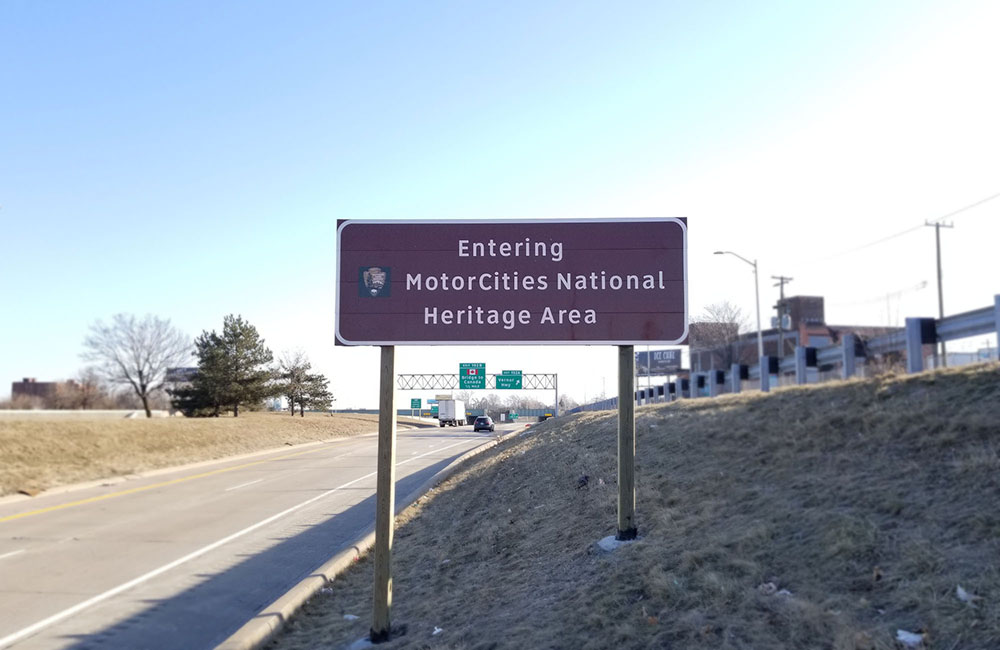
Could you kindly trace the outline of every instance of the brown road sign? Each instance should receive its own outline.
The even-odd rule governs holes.
[[[454,221],[384,221],[346,220],[338,223],[338,256],[336,342],[343,345],[538,344],[679,345],[687,342],[686,220],[675,218],[649,219]]]

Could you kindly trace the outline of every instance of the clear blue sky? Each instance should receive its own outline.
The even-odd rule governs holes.
[[[872,248],[824,259],[1000,192],[997,5],[991,2],[670,2],[628,3],[41,2],[8,0],[0,5],[0,314],[0,399],[22,375],[54,380],[74,375],[88,324],[118,312],[164,315],[193,337],[232,312],[248,317],[276,352],[300,347],[331,377],[339,406],[372,405],[375,400],[375,350],[333,350],[334,226],[338,218],[443,218],[685,216],[690,220],[691,313],[725,299],[753,314],[752,277],[710,253],[722,247],[762,261],[762,276],[780,273],[797,277],[790,292],[826,295],[828,320],[880,324],[888,318],[883,296],[929,279],[929,289],[900,297],[896,308],[934,315],[935,307],[931,230],[918,231]],[[985,306],[1000,289],[983,242],[997,242],[998,200],[955,218],[948,279],[951,311]],[[597,393],[613,368],[610,351],[588,348],[585,355],[519,348],[514,351],[404,351],[401,372],[443,371],[470,354],[516,360],[527,370],[564,372],[566,390],[579,399]],[[581,357],[595,369],[588,382],[570,380]],[[762,282],[765,318],[776,293]]]

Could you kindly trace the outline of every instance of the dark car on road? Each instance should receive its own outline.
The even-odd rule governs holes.
[[[487,416],[478,416],[474,423],[474,431],[477,432],[482,430],[494,432],[495,428],[494,420]]]

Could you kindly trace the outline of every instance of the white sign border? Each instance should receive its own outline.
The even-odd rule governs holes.
[[[347,346],[452,346],[477,345],[515,346],[550,345],[660,345],[677,346],[687,339],[689,332],[687,241],[687,224],[679,217],[652,217],[648,218],[547,219],[438,219],[434,220],[382,219],[345,219],[338,225],[336,238],[335,301],[335,343]],[[386,225],[391,224],[425,225],[446,224],[560,224],[583,223],[676,223],[681,227],[683,243],[684,300],[684,314],[685,328],[681,337],[674,340],[582,340],[497,341],[493,340],[477,341],[350,341],[342,335],[339,328],[340,324],[339,296],[341,281],[340,275],[341,257],[340,245],[342,232],[348,225],[357,224]]]

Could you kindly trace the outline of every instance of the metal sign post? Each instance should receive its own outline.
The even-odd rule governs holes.
[[[633,346],[619,346],[619,403],[618,426],[618,520],[616,540],[634,540],[637,535],[635,520],[636,503],[634,482],[635,470],[635,430],[634,363]]]
[[[392,593],[391,558],[394,524],[396,428],[394,346],[381,346],[378,456],[376,510],[376,539],[374,549],[374,570],[373,623],[370,633],[370,640],[375,643],[388,640],[390,636]]]

